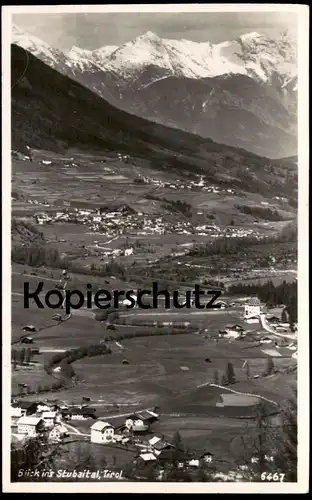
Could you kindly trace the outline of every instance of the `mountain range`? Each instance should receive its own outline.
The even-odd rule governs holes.
[[[282,33],[279,38],[274,40],[255,32],[245,34],[235,40],[214,44],[207,42],[199,43],[186,40],[172,40],[161,38],[152,32],[148,32],[121,46],[106,46],[92,51],[73,46],[66,54],[13,25],[12,42],[30,52],[52,68],[84,85],[114,106],[149,120],[236,147],[240,147],[262,156],[273,158],[296,155],[297,149],[297,85],[296,44],[288,33]]]

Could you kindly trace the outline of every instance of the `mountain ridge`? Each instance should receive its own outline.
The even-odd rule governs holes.
[[[107,46],[93,51],[74,47],[65,54],[57,49],[50,48],[47,44],[15,27],[13,31],[13,40],[50,66],[82,84],[116,107],[164,125],[180,129],[236,147],[240,147],[260,155],[273,158],[294,155],[297,151],[297,79],[294,62],[295,54],[290,52],[288,63],[283,65],[284,60],[281,52],[291,45],[287,36],[282,36],[279,45],[261,34],[251,33],[240,36],[234,41],[228,41],[213,45],[209,42],[192,42],[184,39],[176,40],[162,39],[152,32],[148,32],[120,46]],[[272,66],[272,58],[275,53],[279,63]],[[172,91],[172,78],[177,84],[177,92]],[[242,92],[248,81],[246,95]],[[195,73],[199,68],[205,72]],[[205,71],[209,65],[209,76]]]
[[[159,170],[168,169],[180,175],[199,174],[204,175],[213,182],[256,192],[286,193],[292,197],[296,188],[296,167],[291,168],[285,173],[282,160],[275,162],[240,149],[231,147],[178,130],[154,123],[116,108],[79,83],[53,69],[28,52],[28,65],[25,73],[25,50],[13,44],[11,48],[11,81],[14,82],[11,95],[12,117],[12,148],[21,149],[27,145],[32,148],[63,151],[73,147],[81,149],[121,152],[144,160]]]

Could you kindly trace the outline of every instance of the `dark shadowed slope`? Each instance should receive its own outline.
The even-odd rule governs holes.
[[[83,86],[54,70],[23,49],[12,44],[12,147],[17,149],[24,148],[26,143],[31,147],[55,151],[65,150],[70,147],[92,150],[124,151],[135,157],[140,156],[152,161],[154,167],[189,172],[204,173],[212,182],[230,184],[253,192],[292,193],[296,183],[296,166],[286,179],[282,161],[275,162],[238,149],[222,145],[201,137],[153,123],[115,108]]]

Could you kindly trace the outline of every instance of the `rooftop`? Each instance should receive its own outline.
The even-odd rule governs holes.
[[[27,416],[23,416],[25,417],[21,417],[17,422],[18,425],[29,425],[34,426],[38,425],[39,422],[42,421],[41,417]]]
[[[112,425],[112,424],[99,420],[95,422],[91,427],[92,430],[101,431],[102,431],[106,428],[114,427]]]
[[[253,297],[247,301],[247,305],[252,306],[260,306],[260,302],[258,298],[257,297]]]
[[[14,403],[13,402],[12,407],[17,408],[26,409],[26,410],[30,408],[34,405],[37,405],[37,403],[32,401],[18,401]]]

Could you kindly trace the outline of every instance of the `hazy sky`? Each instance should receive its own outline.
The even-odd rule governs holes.
[[[210,41],[214,43],[235,38],[243,33],[254,31],[266,34],[272,37],[287,29],[295,35],[296,25],[296,17],[294,13],[280,13],[276,12],[258,13],[204,13],[128,13],[66,14],[17,14],[12,16],[13,22],[22,29],[31,33],[53,46],[64,50],[69,49],[74,45],[88,49],[95,49],[105,45],[121,45],[148,31],[152,31],[161,37],[178,39],[183,38],[194,41]]]

